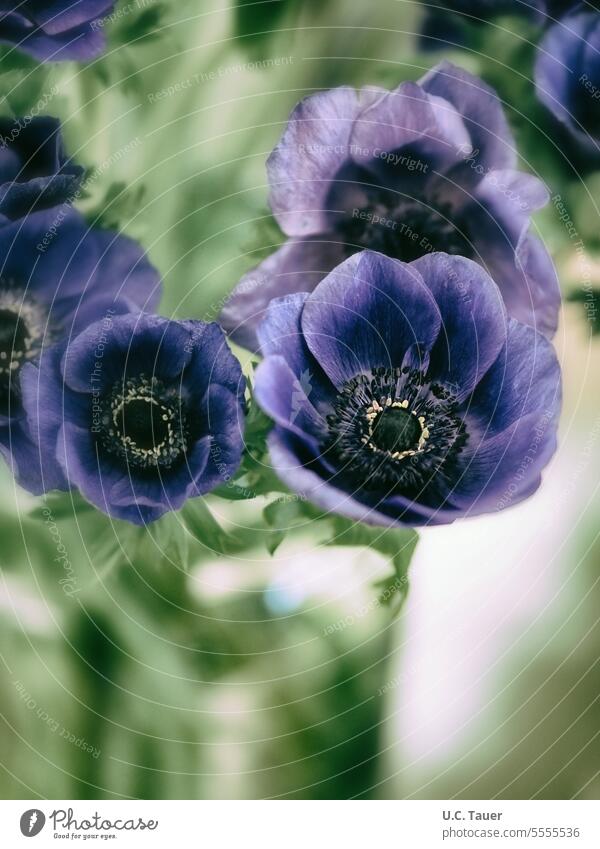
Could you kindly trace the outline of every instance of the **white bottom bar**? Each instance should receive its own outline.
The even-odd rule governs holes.
[[[51,801],[0,801],[0,847],[27,846],[33,847],[74,845],[157,846],[178,849],[185,847],[220,849],[257,846],[261,849],[320,849],[326,847],[349,849],[389,849],[393,847],[423,848],[468,846],[487,847],[561,847],[565,849],[598,849],[600,845],[600,804],[595,801],[471,801],[467,802],[427,801]]]

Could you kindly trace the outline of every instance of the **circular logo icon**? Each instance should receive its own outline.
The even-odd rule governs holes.
[[[43,812],[38,809],[31,809],[24,812],[20,819],[20,828],[23,835],[27,837],[32,837],[38,835],[44,827],[46,818]]]

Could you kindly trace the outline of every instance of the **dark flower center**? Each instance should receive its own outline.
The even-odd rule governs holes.
[[[4,374],[18,367],[27,354],[30,335],[25,320],[17,313],[9,309],[0,309],[0,373]]]
[[[413,199],[392,200],[381,193],[366,209],[354,209],[344,228],[347,241],[361,248],[374,250],[405,262],[410,262],[432,251],[442,251],[447,253],[471,257],[473,252],[464,222],[453,217],[451,211],[445,208],[436,209]]]
[[[164,406],[153,399],[147,398],[135,398],[124,403],[121,410],[121,416],[120,427],[122,435],[141,450],[148,451],[158,445],[163,446],[169,437],[169,421],[170,417]]]
[[[322,441],[322,449],[326,459],[332,460],[346,484],[359,489],[384,491],[388,494],[401,493],[407,495],[416,494],[425,487],[437,486],[436,476],[451,481],[458,457],[467,440],[466,428],[458,413],[458,402],[448,389],[432,381],[428,375],[416,370],[376,368],[369,373],[359,375],[347,382],[337,397],[327,418],[327,430]]]
[[[99,442],[108,453],[118,456],[128,464],[139,469],[170,468],[183,459],[189,439],[188,418],[183,400],[177,390],[166,387],[157,377],[147,378],[141,375],[135,378],[117,382],[109,393],[99,401],[93,413],[94,430],[99,436]]]
[[[600,117],[598,108],[590,107],[590,92],[597,92],[600,88],[600,74],[597,70],[591,77],[588,73],[581,75],[581,80],[577,83],[579,87],[575,94],[573,111],[576,119],[592,137],[596,137],[600,136]]]
[[[30,298],[24,296],[22,292],[4,285],[0,282],[0,413],[7,416],[19,406],[19,396],[17,375],[20,368],[25,362],[38,356],[41,349],[44,332],[45,314],[43,309]],[[49,329],[49,339],[51,334]]]
[[[377,414],[373,421],[371,441],[376,449],[393,453],[417,448],[423,431],[423,427],[415,415],[402,407],[389,406]]]

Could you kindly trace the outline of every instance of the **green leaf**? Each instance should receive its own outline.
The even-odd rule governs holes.
[[[188,568],[189,544],[189,536],[176,513],[167,513],[157,520],[139,529],[143,544],[153,552],[153,556],[141,559],[148,562],[165,560],[184,569]]]
[[[289,532],[301,527],[321,523],[329,529],[321,544],[325,546],[341,546],[370,548],[387,558],[393,570],[391,574],[375,584],[379,594],[379,604],[393,608],[396,614],[401,608],[409,590],[408,571],[418,539],[417,533],[409,528],[387,528],[367,526],[339,516],[332,515],[297,497],[292,498],[285,496],[270,503],[262,512],[265,522],[271,530],[266,539],[266,546],[270,554],[274,554]]]
[[[419,536],[412,528],[388,528],[367,526],[341,517],[333,517],[333,535],[322,543],[330,547],[334,545],[364,547],[370,548],[388,558],[394,574],[377,584],[380,591],[379,602],[390,607],[395,601],[396,613],[398,613],[408,593],[409,586],[408,577],[408,570]]]
[[[270,503],[263,511],[264,520],[271,530],[266,539],[266,546],[271,556],[275,553],[289,531],[320,517],[318,511],[308,503],[297,497],[285,496]]]
[[[215,495],[228,500],[246,500],[275,492],[287,492],[286,488],[270,467],[266,439],[274,424],[253,399],[251,384],[248,389],[250,395],[246,419],[244,437],[245,448],[240,466],[234,478],[213,491]]]
[[[125,182],[113,182],[93,209],[87,212],[86,217],[89,224],[95,227],[116,230],[121,230],[126,223],[136,216],[139,210],[144,205],[146,196],[146,188],[143,184],[129,188]],[[87,179],[93,179],[94,173],[92,170],[91,177]],[[84,188],[86,184],[84,180]]]
[[[139,65],[137,50],[148,45],[152,45],[161,38],[167,39],[171,30],[162,21],[168,10],[167,3],[147,0],[145,9],[141,1],[120,7],[113,16],[107,19],[105,28],[109,37],[110,49],[107,54],[88,66],[85,70],[105,87],[118,86],[121,91],[139,96],[142,100],[145,94],[144,77]]]
[[[600,289],[589,286],[575,291],[567,296],[566,300],[570,302],[579,304],[581,308],[581,316],[589,322],[591,333],[594,336],[600,335]]]
[[[151,6],[148,2],[148,8],[144,9],[138,14],[122,17],[118,26],[111,35],[111,41],[124,45],[134,44],[134,46],[147,42],[153,41],[160,37],[164,25],[163,19],[167,12],[168,8],[167,4],[153,2]]]
[[[37,63],[34,59],[12,47],[0,46],[0,114],[16,117],[31,117],[51,111],[50,105],[57,92],[50,83],[52,76],[52,68],[47,65]]]
[[[224,531],[202,498],[188,500],[178,515],[194,541],[199,542],[204,550],[217,555],[228,553],[235,545],[235,539]],[[183,533],[181,527],[179,533]]]
[[[256,492],[254,488],[247,487],[240,483],[231,481],[226,484],[224,484],[211,491],[211,495],[227,500],[237,501],[253,499],[256,495]]]
[[[283,244],[287,238],[279,226],[273,214],[265,208],[256,213],[256,220],[253,226],[253,234],[248,240],[244,247],[254,266],[272,254],[275,249]]]
[[[267,453],[266,441],[268,434],[273,426],[273,422],[262,410],[254,398],[253,387],[249,382],[248,387],[249,399],[244,434],[244,440],[247,450],[256,453]]]
[[[42,503],[36,506],[30,511],[29,515],[33,520],[56,521],[67,520],[84,513],[88,513],[95,510],[94,506],[84,500],[82,496],[76,491],[71,492],[50,494],[45,496]]]
[[[235,11],[235,33],[238,38],[258,40],[263,40],[269,37],[270,33],[277,28],[286,10],[294,4],[296,0],[237,0]]]

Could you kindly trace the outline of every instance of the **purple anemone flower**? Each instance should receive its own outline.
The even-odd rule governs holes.
[[[567,16],[550,28],[538,48],[535,70],[535,80],[537,96],[582,148],[590,153],[599,155],[600,149],[600,13],[579,10]]]
[[[550,336],[556,328],[560,296],[554,266],[540,239],[530,229],[530,213],[546,204],[549,196],[539,179],[516,170],[515,145],[498,98],[485,82],[444,61],[417,83],[404,82],[395,90],[338,88],[308,97],[295,108],[282,138],[267,162],[271,209],[289,241],[240,281],[220,317],[224,326],[240,344],[255,348],[257,327],[271,298],[290,293],[312,290],[329,271],[358,250],[372,249],[406,262],[437,250],[478,260],[498,283],[510,315]]]
[[[475,21],[485,20],[509,13],[529,15],[534,14],[539,10],[541,0],[438,0],[437,5],[427,4],[428,12],[431,16],[448,11],[456,12],[467,15]]]
[[[102,24],[103,20],[113,9],[115,0],[0,0],[0,42],[11,44],[42,62],[70,60],[86,61],[94,58],[102,53],[105,48],[105,39]]]
[[[352,256],[332,271],[310,294],[296,293],[272,301],[258,332],[265,358],[256,372],[255,394],[259,404],[276,424],[268,438],[273,469],[290,488],[325,509],[367,523],[386,525],[417,525],[449,523],[460,517],[499,510],[530,496],[540,484],[540,474],[554,452],[561,391],[560,371],[551,342],[532,328],[506,316],[501,292],[480,265],[468,259],[435,252],[407,264],[371,252]]]
[[[598,0],[536,0],[541,13],[546,15],[547,17],[556,19],[574,10],[579,7],[581,8],[586,7],[590,9],[599,7]],[[536,5],[533,1],[531,5]]]
[[[539,20],[548,17],[554,18],[566,13],[576,6],[581,4],[581,0],[440,0],[440,5],[443,9],[447,9],[471,16],[475,19],[488,19],[502,15],[509,14],[522,15]]]
[[[428,4],[428,15],[435,16],[437,12],[443,15],[445,11],[457,12],[469,17],[474,22],[489,20],[502,15],[517,15],[527,17],[539,23],[549,23],[577,7],[583,5],[582,0],[439,0],[439,6],[434,9]],[[587,8],[598,6],[593,0],[587,0]]]
[[[240,464],[243,445],[243,407],[244,381],[239,363],[229,349],[223,332],[217,324],[194,321],[173,321],[158,316],[130,314],[93,323],[69,343],[44,350],[37,366],[27,365],[22,378],[24,401],[32,433],[38,444],[43,478],[59,488],[76,487],[87,500],[111,516],[141,525],[155,520],[168,511],[179,509],[188,498],[204,494],[230,478]]]
[[[73,197],[80,184],[84,171],[82,167],[72,164],[64,152],[59,120],[48,116],[18,119],[0,118],[0,223],[21,217],[38,209],[48,208],[62,203]]]
[[[0,450],[21,485],[37,494],[52,486],[50,477],[44,485],[41,475],[38,449],[31,440],[22,403],[21,375],[24,366],[38,359],[44,346],[53,344],[77,332],[104,315],[115,315],[133,310],[153,309],[160,295],[160,276],[135,242],[114,232],[89,229],[81,215],[67,205],[45,212],[36,212],[21,220],[0,226]]]

